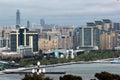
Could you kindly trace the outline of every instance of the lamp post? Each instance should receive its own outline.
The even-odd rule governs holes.
[[[32,69],[32,73],[35,74],[33,73],[37,73],[38,76],[41,72],[43,75],[46,71],[45,70],[45,68],[40,68],[40,62],[38,60],[37,64],[37,68]]]

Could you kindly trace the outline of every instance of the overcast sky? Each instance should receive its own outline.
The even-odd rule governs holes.
[[[68,25],[85,25],[86,22],[91,22],[97,20],[102,20],[103,18],[107,18],[112,20],[113,21],[120,22],[120,1],[118,0],[0,0],[0,25],[15,25],[16,21],[16,10],[19,9],[21,14],[21,24],[26,24],[27,20],[30,20],[31,23],[34,23],[39,24],[40,18],[44,18],[45,19],[46,23],[51,24]]]

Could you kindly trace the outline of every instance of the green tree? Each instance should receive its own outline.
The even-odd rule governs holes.
[[[69,75],[64,75],[64,76],[59,78],[59,80],[81,80],[83,79],[79,76]]]
[[[39,74],[34,73],[33,75],[27,74],[25,74],[24,78],[21,80],[53,80],[48,77],[45,77],[41,74],[37,75]]]
[[[100,73],[96,73],[95,76],[98,80],[120,80],[120,75],[113,74],[106,72],[102,72]]]

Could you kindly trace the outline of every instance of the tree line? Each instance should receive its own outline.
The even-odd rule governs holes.
[[[96,73],[94,76],[96,77],[93,79],[89,79],[92,80],[120,80],[120,75],[114,74],[107,72],[102,72],[100,73]],[[39,74],[39,75],[36,73],[32,74],[33,75],[29,74],[25,74],[24,78],[21,80],[54,80],[49,77],[45,77],[44,74]],[[68,75],[61,76],[60,75],[59,80],[83,80],[81,76],[79,76],[67,74]]]

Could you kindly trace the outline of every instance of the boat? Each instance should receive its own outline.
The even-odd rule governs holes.
[[[120,57],[117,58],[112,61],[109,61],[113,64],[120,64]]]

